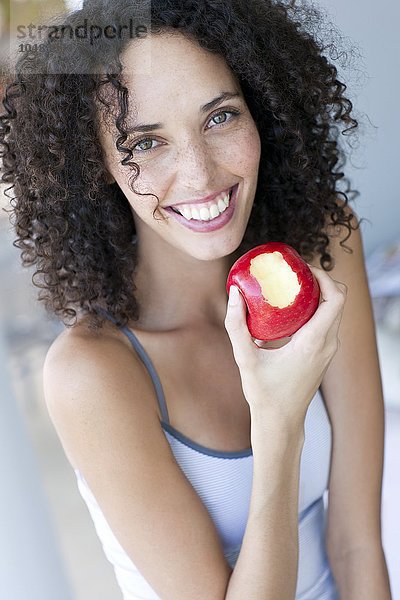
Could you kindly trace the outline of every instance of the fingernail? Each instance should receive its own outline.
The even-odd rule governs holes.
[[[239,292],[238,288],[234,285],[231,285],[229,289],[229,302],[228,300],[229,305],[233,306],[238,304],[239,302]]]

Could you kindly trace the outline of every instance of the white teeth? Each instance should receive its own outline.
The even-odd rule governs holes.
[[[210,213],[208,209],[209,208],[202,207],[200,210],[200,219],[203,220],[210,220],[211,218]]]
[[[219,207],[215,204],[213,204],[210,208],[209,210],[210,218],[214,218],[218,216],[219,216],[220,212]]]
[[[217,204],[213,202],[208,208],[203,206],[199,209],[194,206],[186,206],[181,209],[180,213],[185,219],[189,220],[193,219],[206,221],[211,220],[219,216],[223,212],[224,212],[229,205],[230,199],[228,193],[223,199],[219,199]]]
[[[218,208],[221,214],[225,209],[226,209],[227,205],[224,200],[220,199],[218,202]]]
[[[191,210],[187,208],[184,208],[181,213],[185,218],[189,220],[193,218],[192,215]]]
[[[199,211],[194,207],[190,209],[188,209],[191,213],[193,219],[201,220],[200,219]]]

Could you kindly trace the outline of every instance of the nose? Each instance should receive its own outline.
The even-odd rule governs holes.
[[[180,147],[177,158],[176,171],[176,183],[180,189],[195,190],[190,192],[188,199],[196,197],[196,191],[199,196],[205,192],[209,192],[213,190],[213,181],[217,174],[217,161],[213,153],[204,141],[192,138]]]

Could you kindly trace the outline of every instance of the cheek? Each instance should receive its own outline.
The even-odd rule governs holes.
[[[254,173],[258,170],[261,153],[261,143],[257,128],[254,123],[254,126],[241,129],[233,135],[225,146],[228,151],[227,156],[229,157],[229,161],[236,173],[244,175]]]

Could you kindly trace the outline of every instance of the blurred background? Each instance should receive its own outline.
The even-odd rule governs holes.
[[[61,323],[49,317],[36,300],[37,291],[31,281],[32,271],[21,269],[19,251],[11,245],[15,237],[5,207],[4,185],[0,185],[0,384],[1,406],[0,433],[0,471],[1,477],[0,508],[0,597],[11,600],[119,600],[121,596],[111,567],[103,553],[87,509],[77,490],[75,476],[65,456],[51,424],[43,401],[42,368],[47,349],[63,327]],[[371,1],[321,0],[314,5],[326,10],[328,18],[339,28],[346,48],[353,48],[353,58],[342,66],[338,59],[339,74],[348,86],[348,96],[356,107],[355,116],[360,119],[359,142],[348,148],[349,160],[346,171],[353,187],[361,193],[352,204],[360,218],[366,218],[361,224],[370,288],[373,302],[385,402],[386,432],[382,509],[383,539],[389,569],[394,600],[400,600],[400,395],[400,194],[397,179],[400,131],[397,102],[399,95],[400,50],[397,31],[400,9],[394,0]],[[27,24],[44,6],[44,0],[0,2],[0,47],[3,66],[7,56],[10,12],[17,10]],[[81,7],[79,1],[46,0],[46,11],[62,11]],[[0,80],[0,96],[4,92]]]

